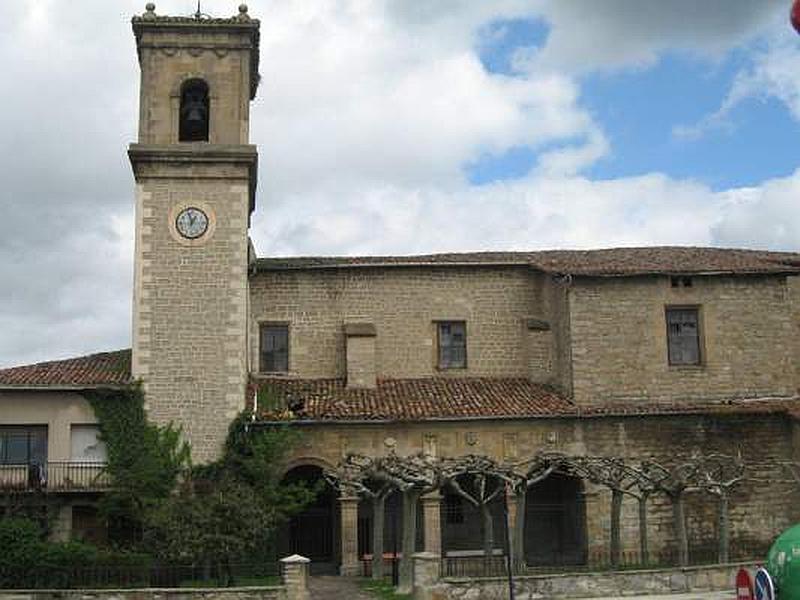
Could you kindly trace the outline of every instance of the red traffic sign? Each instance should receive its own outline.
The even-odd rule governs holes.
[[[742,568],[737,573],[735,582],[736,588],[736,596],[737,600],[753,600],[754,597],[753,582],[749,573],[747,570]]]
[[[800,0],[794,0],[790,13],[790,20],[792,25],[799,34],[800,32]]]

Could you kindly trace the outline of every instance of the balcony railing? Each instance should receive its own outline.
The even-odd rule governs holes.
[[[87,491],[95,491],[107,489],[110,485],[110,478],[105,470],[106,464],[99,462],[75,462],[64,461],[58,462],[23,464],[0,464],[0,492],[7,491],[46,491],[50,492]]]

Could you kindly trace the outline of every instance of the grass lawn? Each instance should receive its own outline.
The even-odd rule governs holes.
[[[359,585],[366,591],[376,598],[384,600],[410,600],[414,596],[411,594],[399,594],[395,593],[392,584],[386,581],[380,581],[380,582],[370,579],[366,578],[359,580]]]

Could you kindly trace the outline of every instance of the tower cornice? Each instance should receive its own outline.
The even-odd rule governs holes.
[[[200,51],[208,50],[218,52],[227,49],[250,49],[250,100],[254,99],[260,78],[259,71],[259,35],[260,21],[249,17],[246,5],[240,5],[238,15],[228,18],[217,18],[189,16],[178,16],[156,15],[154,4],[148,3],[145,14],[132,16],[131,22],[137,45],[137,53],[141,62],[141,48],[157,48],[167,53],[180,48],[190,48]],[[202,35],[202,41],[193,41],[187,36],[195,33]]]

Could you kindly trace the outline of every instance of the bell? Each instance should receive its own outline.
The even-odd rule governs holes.
[[[192,140],[202,139],[205,135],[207,128],[207,113],[204,101],[189,101],[183,108],[182,115],[182,130],[186,138]]]

